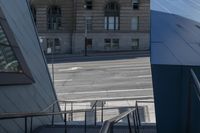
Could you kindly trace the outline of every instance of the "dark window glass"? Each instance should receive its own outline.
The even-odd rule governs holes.
[[[59,29],[61,26],[61,8],[57,6],[51,6],[48,10],[48,29],[51,30],[59,30]]]
[[[7,37],[1,25],[0,26],[0,72],[22,72],[22,70],[20,66],[19,62],[16,57],[7,38]]]
[[[92,39],[87,39],[87,48],[91,49],[92,47]]]
[[[86,0],[85,3],[85,8],[88,10],[92,10],[92,1],[90,0]]]
[[[133,9],[135,10],[139,9],[139,0],[132,0]]]

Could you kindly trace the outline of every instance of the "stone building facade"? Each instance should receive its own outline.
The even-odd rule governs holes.
[[[44,52],[49,54],[53,52],[58,54],[73,53],[82,53],[86,50],[91,52],[120,51],[127,51],[148,50],[149,48],[150,15],[150,0],[31,0],[31,7],[38,31],[40,37],[40,41],[43,48]]]

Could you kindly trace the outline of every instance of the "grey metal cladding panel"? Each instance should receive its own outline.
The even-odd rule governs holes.
[[[200,54],[200,28],[197,27],[200,26],[200,5],[199,3],[199,9],[194,8],[194,3],[187,2],[187,5],[185,0],[179,1],[157,0],[152,0],[151,7],[151,48],[152,52],[151,59],[151,63],[154,64],[189,65],[200,65],[200,60],[199,62]],[[187,11],[183,11],[183,9],[186,10]]]
[[[9,25],[14,33],[17,42],[30,70],[35,81],[35,83],[30,85],[6,86],[0,86],[0,112],[33,112],[40,111],[45,108],[53,102],[56,98],[53,87],[51,83],[51,80],[48,74],[48,70],[43,57],[41,51],[35,30],[27,7],[26,0],[22,0],[18,1],[14,0],[0,0],[0,5],[4,13]],[[14,122],[15,126],[10,127],[10,126],[6,124],[2,124],[1,126],[6,129],[10,132],[20,132],[19,128],[20,129],[24,124],[23,120],[22,122]],[[48,120],[46,119],[36,119],[41,122],[34,123],[36,127],[39,123],[47,124]]]
[[[46,68],[39,45],[36,34],[35,33],[33,25],[25,0],[17,1],[13,0],[3,1],[5,0],[0,0],[0,4],[11,28],[13,31],[20,48],[29,67],[36,83],[30,86],[15,86],[15,91],[26,91],[34,89],[34,91],[44,97],[46,104],[48,104],[54,100],[55,100],[55,96],[53,92],[53,89],[51,84],[49,75],[47,74],[48,70]],[[38,100],[34,98],[30,100]]]

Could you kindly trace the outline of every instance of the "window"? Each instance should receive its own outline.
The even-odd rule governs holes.
[[[48,10],[48,29],[51,30],[59,30],[61,26],[61,8],[57,6],[51,6]]]
[[[134,10],[138,10],[139,8],[139,0],[132,0],[132,5]]]
[[[92,30],[92,17],[86,17],[86,26],[87,32],[93,31]]]
[[[30,72],[21,53],[20,49],[18,46],[14,36],[3,14],[0,7],[0,85],[4,85],[23,84],[30,84],[34,82],[34,81]]]
[[[119,49],[119,39],[112,39],[112,48],[117,49]]]
[[[87,39],[87,48],[92,49],[92,39]]]
[[[105,23],[104,28],[107,30],[119,30],[119,19],[120,9],[118,3],[114,2],[110,2],[106,5],[105,10],[105,18],[104,22],[105,20],[104,25]]]
[[[47,38],[47,54],[54,53],[59,53],[61,50],[60,40],[57,38],[53,39],[55,38]]]
[[[131,48],[134,50],[138,50],[139,48],[139,39],[132,39],[132,43]]]
[[[104,49],[110,49],[111,47],[111,39],[104,39]]]
[[[136,31],[138,31],[139,27],[139,17],[133,17],[131,21],[131,30]]]
[[[85,0],[85,3],[84,8],[88,10],[92,10],[92,0]]]
[[[108,39],[104,39],[104,49],[108,49],[109,50],[113,49],[114,50],[119,49],[119,39],[114,38],[116,39],[110,39],[106,38]]]
[[[37,15],[36,9],[32,4],[31,6],[31,10],[35,24],[36,24],[36,20],[37,22],[36,17],[36,13]]]

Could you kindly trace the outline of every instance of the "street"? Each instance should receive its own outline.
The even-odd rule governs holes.
[[[135,98],[145,99],[146,98],[153,97],[152,82],[151,77],[150,62],[150,58],[147,56],[140,57],[136,57],[132,55],[113,55],[109,56],[105,56],[83,57],[78,57],[68,58],[58,63],[54,64],[55,86],[59,101],[60,100],[87,100],[106,99],[110,100],[114,99]],[[52,64],[48,64],[50,71],[52,75]]]

